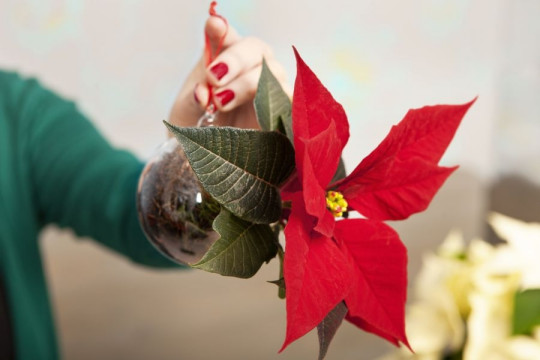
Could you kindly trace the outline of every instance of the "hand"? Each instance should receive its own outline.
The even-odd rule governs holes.
[[[206,22],[205,27],[211,46],[215,49],[226,30],[227,34],[223,41],[221,53],[206,68],[204,54],[185,82],[172,108],[169,121],[177,126],[196,126],[198,119],[202,116],[207,105],[209,92],[207,84],[213,87],[213,100],[217,108],[218,115],[215,121],[215,126],[232,126],[244,128],[258,128],[253,103],[262,66],[263,56],[273,73],[280,82],[286,92],[291,93],[286,81],[286,75],[284,69],[273,57],[270,47],[259,39],[252,37],[240,37],[233,27],[228,28],[224,21],[218,17],[212,16]]]

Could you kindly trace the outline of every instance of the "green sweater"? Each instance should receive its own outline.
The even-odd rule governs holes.
[[[0,278],[5,286],[17,359],[55,359],[59,357],[37,235],[44,226],[52,223],[73,229],[77,235],[90,237],[137,262],[153,266],[176,266],[153,248],[145,238],[138,224],[135,200],[136,186],[143,164],[131,154],[111,147],[74,105],[42,87],[37,81],[23,79],[15,74],[0,71]]]

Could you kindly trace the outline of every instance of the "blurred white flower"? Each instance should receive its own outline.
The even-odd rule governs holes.
[[[540,288],[540,263],[539,259],[540,249],[540,224],[536,223],[526,223],[503,215],[498,213],[491,213],[488,219],[490,224],[499,236],[508,242],[509,251],[511,252],[511,256],[517,264],[516,265],[520,270],[522,274],[521,284],[523,289]]]
[[[481,359],[500,360],[536,360],[540,359],[540,342],[536,339],[526,336],[514,336],[498,343],[493,345],[493,346],[485,351],[481,358]]]
[[[422,360],[440,360],[446,353],[457,351],[463,346],[465,331],[465,326],[461,313],[468,312],[468,305],[466,305],[466,295],[470,287],[469,270],[468,264],[464,261],[466,248],[461,234],[454,231],[448,235],[438,251],[439,255],[431,254],[424,255],[423,266],[417,277],[414,288],[414,292],[417,302],[407,307],[406,318],[406,331],[409,342],[415,352],[414,354],[405,348],[392,353],[378,360],[397,360],[401,359]]]
[[[466,314],[469,311],[466,297],[471,285],[470,272],[470,264],[464,259],[467,257],[465,245],[462,235],[456,231],[452,231],[446,238],[436,254],[428,254],[424,256],[422,268],[417,276],[414,288],[415,298],[425,303],[432,303],[443,308],[452,315],[449,317],[454,318],[454,314],[457,309],[457,316]]]
[[[414,354],[405,349],[396,351],[378,360],[442,360],[447,356],[462,353],[456,357],[465,360],[540,360],[540,326],[535,329],[532,336],[512,336],[512,326],[515,294],[522,289],[540,288],[540,224],[528,224],[493,212],[489,217],[489,221],[498,235],[508,243],[494,246],[481,240],[473,240],[467,247],[460,233],[453,230],[441,245],[436,253],[424,255],[423,265],[414,285],[415,302],[407,308],[406,325],[407,335]]]
[[[488,354],[496,347],[511,336],[513,303],[514,295],[518,288],[519,278],[515,273],[506,274],[494,272],[490,272],[490,266],[484,266],[475,273],[474,285],[474,290],[470,293],[469,298],[471,309],[467,323],[467,332],[468,336],[466,341],[463,360],[493,359]]]

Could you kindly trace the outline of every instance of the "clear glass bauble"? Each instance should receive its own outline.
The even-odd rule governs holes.
[[[137,206],[142,227],[148,239],[165,255],[175,261],[182,264],[193,264],[199,261],[219,236],[212,228],[212,222],[219,212],[220,206],[209,195],[204,192],[181,147],[175,139],[171,138],[160,147],[157,154],[147,163],[140,177],[137,194]]]

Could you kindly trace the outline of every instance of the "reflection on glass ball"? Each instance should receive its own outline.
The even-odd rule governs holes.
[[[219,236],[212,228],[212,222],[219,212],[220,208],[219,204],[204,192],[181,147],[175,139],[170,139],[160,147],[158,154],[147,163],[141,175],[138,188],[137,201],[140,222],[147,237],[160,251],[173,260],[182,264],[193,264],[199,261]]]

